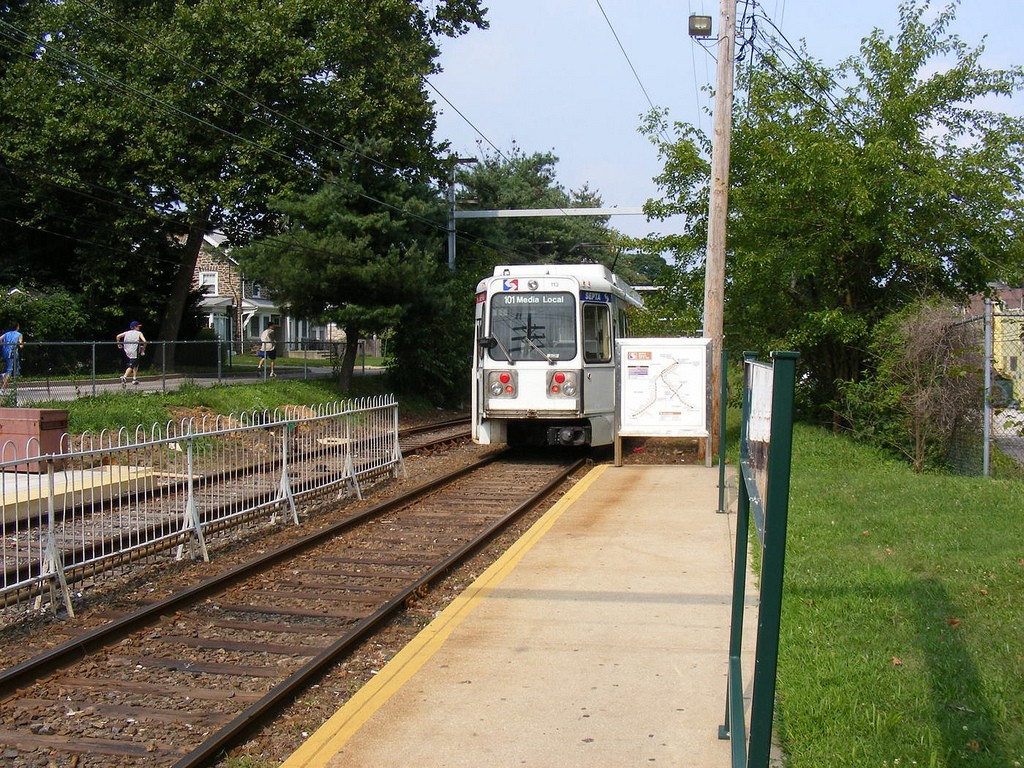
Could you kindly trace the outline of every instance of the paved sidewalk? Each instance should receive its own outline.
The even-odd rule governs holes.
[[[718,469],[692,466],[602,466],[592,471],[516,544],[282,765],[286,768],[509,766],[574,767],[659,765],[692,768],[725,768],[730,765],[729,743],[717,737],[724,716],[729,632],[734,514],[718,514]]]

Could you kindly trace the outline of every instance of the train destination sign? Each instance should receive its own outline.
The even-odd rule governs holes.
[[[493,304],[497,306],[542,305],[560,305],[568,303],[572,301],[571,295],[566,293],[550,293],[534,294],[512,293],[504,293],[500,294],[496,294],[493,300]]]

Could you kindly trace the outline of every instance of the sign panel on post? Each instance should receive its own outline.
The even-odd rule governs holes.
[[[690,437],[708,439],[710,435],[708,420],[710,396],[710,360],[711,338],[626,338],[618,341],[619,382],[618,437]]]

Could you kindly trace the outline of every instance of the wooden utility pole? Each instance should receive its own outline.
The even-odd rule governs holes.
[[[721,0],[714,118],[705,282],[703,336],[712,339],[711,384],[711,438],[709,450],[717,452],[720,438],[719,428],[722,409],[725,404],[721,402],[722,364],[726,239],[733,97],[736,13],[737,0]]]

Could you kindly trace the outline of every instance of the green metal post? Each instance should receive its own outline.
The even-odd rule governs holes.
[[[726,427],[726,405],[728,389],[726,369],[727,355],[727,350],[723,347],[721,351],[721,363],[720,368],[721,372],[720,399],[719,444],[718,456],[719,468],[719,484],[718,513],[725,513],[725,503],[726,473],[725,469],[726,447],[725,437]]]
[[[743,768],[746,764],[746,731],[744,718],[742,672],[741,661],[744,612],[750,513],[750,500],[741,465],[739,469],[736,531],[732,596],[728,678],[724,724],[719,729],[719,739],[731,739],[731,768]],[[748,377],[749,363],[756,361],[756,353],[745,352],[743,370],[744,377],[740,445],[741,454],[745,453],[746,427],[750,409],[750,397]]]
[[[765,505],[765,527],[760,586],[760,604],[752,698],[748,764],[754,768],[765,768],[769,766],[779,644],[792,446],[795,367],[799,355],[794,352],[773,352],[773,387],[770,443],[771,447]]]

